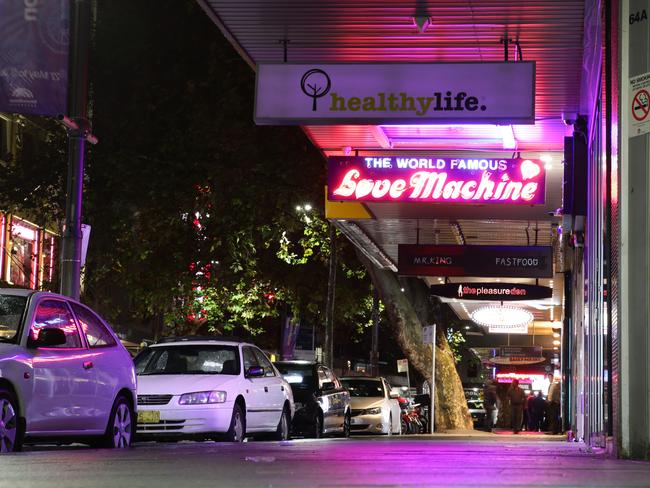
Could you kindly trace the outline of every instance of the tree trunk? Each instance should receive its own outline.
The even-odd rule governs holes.
[[[402,278],[400,281],[393,271],[377,269],[362,253],[358,253],[361,260],[370,274],[373,284],[379,292],[399,345],[408,358],[410,366],[417,369],[431,384],[431,348],[423,343],[422,326],[437,323],[436,349],[435,408],[435,431],[459,429],[472,429],[472,421],[468,408],[461,381],[455,366],[453,355],[445,336],[446,324],[436,320],[440,307],[440,303],[430,298],[428,287],[418,278]]]

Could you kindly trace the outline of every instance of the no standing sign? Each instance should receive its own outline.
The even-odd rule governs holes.
[[[650,72],[630,78],[630,87],[631,101],[629,109],[630,117],[630,137],[638,136],[643,134],[650,133]]]

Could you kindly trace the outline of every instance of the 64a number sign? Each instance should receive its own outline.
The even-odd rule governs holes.
[[[645,9],[642,9],[642,10],[634,12],[629,15],[629,24],[632,25],[640,22],[647,21],[648,18],[647,13]]]

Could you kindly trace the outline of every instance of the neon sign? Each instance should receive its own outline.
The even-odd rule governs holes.
[[[337,157],[328,158],[328,200],[332,201],[407,202],[490,204],[517,204],[540,205],[545,203],[545,165],[539,160],[530,159],[468,158],[442,158],[432,157],[420,158],[398,157]]]

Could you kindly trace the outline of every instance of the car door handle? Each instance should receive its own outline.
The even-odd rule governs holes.
[[[266,386],[265,385],[264,390],[267,394],[268,392],[268,387]]]
[[[87,370],[93,368],[94,365],[92,361],[87,361],[83,363],[83,368]]]

